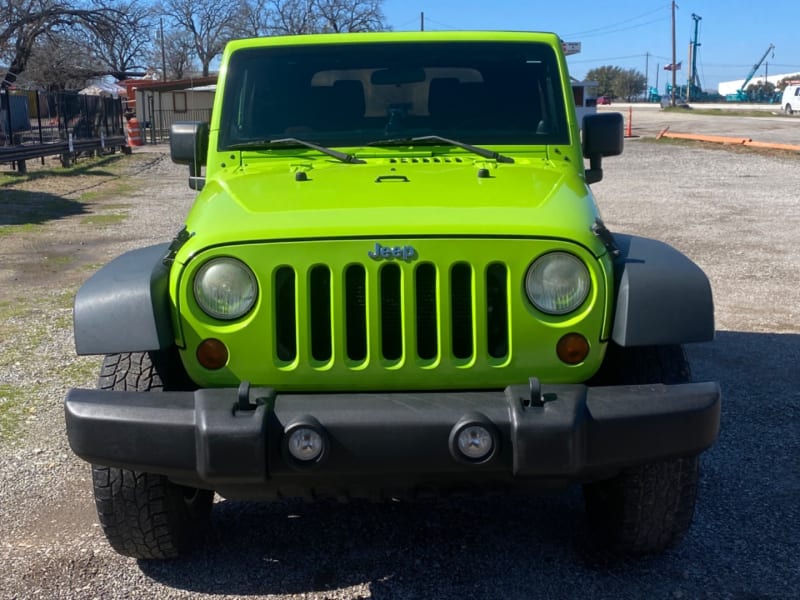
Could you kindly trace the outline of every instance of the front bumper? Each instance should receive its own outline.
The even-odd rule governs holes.
[[[610,476],[627,466],[699,453],[710,446],[719,434],[720,392],[717,383],[591,387],[580,385],[539,385],[534,378],[529,386],[510,386],[503,391],[370,394],[278,394],[267,388],[203,389],[193,392],[144,393],[72,389],[65,400],[67,434],[74,453],[92,463],[162,474],[179,483],[213,489],[228,497],[265,497],[327,494],[355,496],[393,495],[397,489],[462,487],[466,485],[548,487]],[[300,423],[320,429],[327,445],[321,460],[307,466],[294,460],[286,448],[286,433]],[[494,436],[494,453],[478,464],[464,459],[455,447],[454,433],[466,423],[482,423]]]

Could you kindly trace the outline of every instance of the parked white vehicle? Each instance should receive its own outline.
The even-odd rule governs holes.
[[[786,114],[792,114],[796,111],[800,111],[800,84],[786,85],[788,86],[784,89],[781,102],[781,106]]]

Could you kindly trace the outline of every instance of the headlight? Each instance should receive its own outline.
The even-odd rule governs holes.
[[[571,254],[564,252],[552,252],[539,257],[529,268],[526,277],[525,285],[527,296],[535,307],[545,313],[555,315],[561,315],[569,313],[577,309],[587,298],[591,284],[589,272],[583,262]]]
[[[211,317],[222,320],[234,320],[246,314],[255,304],[258,289],[255,277],[251,270],[244,264],[238,260],[228,257],[212,259],[200,268],[195,277],[194,284],[194,293],[196,301],[202,310]]]

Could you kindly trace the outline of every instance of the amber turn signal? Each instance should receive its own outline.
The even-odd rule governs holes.
[[[588,355],[589,351],[589,344],[585,337],[577,333],[568,333],[559,340],[556,348],[559,359],[563,362],[570,365],[578,364],[584,361]]]
[[[211,338],[201,342],[197,349],[196,354],[197,359],[200,364],[207,369],[212,370],[220,369],[226,365],[229,357],[229,353],[227,348],[224,343],[219,340]]]

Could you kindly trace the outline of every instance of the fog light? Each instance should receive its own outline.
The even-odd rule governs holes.
[[[301,462],[305,463],[315,461],[322,455],[325,444],[322,435],[317,431],[309,427],[300,426],[291,431],[288,438],[288,450],[292,457]]]
[[[562,362],[571,365],[575,365],[584,361],[588,355],[590,347],[588,342],[585,337],[577,333],[570,333],[565,335],[558,341],[556,350],[559,358]]]
[[[457,447],[459,451],[465,458],[475,461],[486,458],[493,451],[494,445],[493,435],[484,427],[480,425],[468,425],[459,431],[456,438]]]
[[[207,369],[212,370],[216,370],[222,368],[227,364],[229,356],[228,350],[224,343],[219,340],[211,338],[201,342],[197,349],[196,354],[197,359],[200,364]]]

